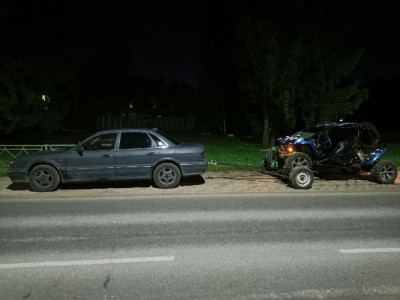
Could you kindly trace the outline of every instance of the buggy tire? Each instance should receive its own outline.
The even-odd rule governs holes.
[[[276,155],[275,151],[271,149],[267,149],[266,152],[264,159],[261,162],[261,167],[262,171],[270,170],[272,169],[272,165],[275,159],[276,159]]]
[[[314,176],[313,172],[307,167],[305,166],[300,166],[295,168],[290,172],[289,177],[289,182],[291,187],[295,189],[307,189],[311,188],[312,184],[313,184]]]
[[[295,152],[287,158],[285,162],[285,167],[286,171],[290,174],[290,173],[294,168],[301,167],[308,167],[310,170],[312,166],[312,161],[309,155],[306,154],[302,152]]]
[[[60,176],[57,170],[53,167],[49,165],[43,165],[38,165],[33,168],[29,174],[29,184],[32,189],[37,192],[50,192],[56,190],[60,183]]]
[[[270,169],[273,163],[276,158],[276,153],[275,151],[271,149],[267,149],[265,156],[265,160],[266,166],[268,166]]]
[[[153,175],[153,179],[156,186],[162,189],[167,189],[176,187],[179,183],[181,178],[181,172],[180,170],[175,164],[171,163],[160,163],[154,170]]]
[[[268,170],[266,162],[266,161],[265,157],[264,160],[263,158],[260,164],[260,167],[261,171],[265,171]]]
[[[375,181],[381,184],[392,184],[396,180],[397,174],[397,167],[393,162],[385,160],[380,160],[382,161],[379,161],[373,166],[371,170],[371,174]]]

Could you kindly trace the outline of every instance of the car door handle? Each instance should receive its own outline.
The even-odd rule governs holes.
[[[110,158],[113,156],[109,154],[105,154],[101,157],[106,158]]]
[[[155,152],[151,152],[146,155],[150,156],[154,156],[158,154]]]

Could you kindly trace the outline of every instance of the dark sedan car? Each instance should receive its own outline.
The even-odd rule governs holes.
[[[116,129],[99,131],[68,150],[60,151],[40,152],[17,158],[10,162],[8,174],[13,182],[27,182],[34,191],[44,192],[56,190],[60,183],[99,181],[112,181],[146,179],[153,180],[156,186],[160,188],[172,188],[178,185],[182,176],[192,176],[204,173],[208,165],[205,156],[205,148],[202,144],[182,143],[173,138],[166,135],[155,129]]]

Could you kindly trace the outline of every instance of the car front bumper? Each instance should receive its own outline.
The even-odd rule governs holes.
[[[14,168],[8,170],[7,174],[11,180],[11,181],[16,183],[23,182],[28,182],[28,180],[26,170],[22,169],[14,169]]]

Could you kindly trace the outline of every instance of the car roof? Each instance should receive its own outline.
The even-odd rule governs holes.
[[[116,129],[110,129],[102,130],[95,132],[96,136],[98,134],[104,134],[118,132],[151,132],[155,133],[158,132],[158,129],[154,128],[153,129],[147,128],[118,128]]]
[[[345,127],[360,126],[361,124],[362,123],[352,122],[323,122],[325,123],[320,123],[315,127]]]

